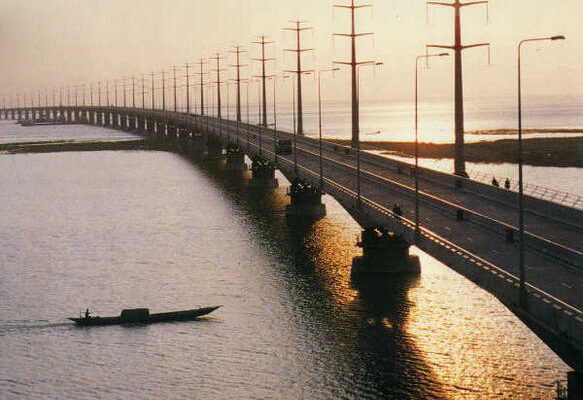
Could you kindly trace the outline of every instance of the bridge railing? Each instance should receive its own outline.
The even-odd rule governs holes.
[[[583,210],[583,196],[534,184],[525,182],[523,186],[524,193],[537,198],[581,210]],[[503,181],[501,177],[497,177],[494,175],[483,172],[468,170],[471,179],[485,183],[491,183],[493,178],[496,178],[501,185]],[[517,192],[518,190],[518,182],[511,180],[509,190]]]

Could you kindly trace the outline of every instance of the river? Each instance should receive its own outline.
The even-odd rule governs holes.
[[[351,283],[350,262],[360,251],[354,244],[361,229],[332,198],[324,196],[329,215],[313,223],[285,218],[287,180],[278,175],[282,187],[274,192],[247,188],[248,173],[231,175],[220,165],[190,160],[178,154],[150,151],[102,152],[0,155],[0,266],[0,343],[0,398],[21,399],[317,399],[552,399],[555,381],[564,379],[569,368],[496,299],[416,248],[410,250],[421,257],[422,275],[412,278],[391,278],[382,282]],[[216,304],[224,306],[202,321],[126,327],[77,328],[66,320],[88,307],[99,315],[115,315],[125,307],[149,307],[153,312]],[[80,126],[75,128],[79,136],[122,135],[109,130]],[[27,128],[42,131],[50,127]]]

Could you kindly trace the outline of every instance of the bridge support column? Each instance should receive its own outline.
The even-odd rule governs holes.
[[[148,119],[144,122],[146,122],[146,126],[147,134],[148,138],[153,139],[155,139],[155,123],[152,119]]]
[[[361,241],[356,244],[363,249],[363,256],[354,258],[352,264],[352,275],[367,274],[396,274],[419,273],[420,269],[419,258],[409,254],[409,245],[403,238],[381,227],[379,228],[368,228],[364,229],[361,236]]]
[[[136,132],[142,135],[145,133],[145,121],[143,117],[137,117],[136,124]]]
[[[222,146],[219,140],[217,139],[213,136],[208,136],[207,139],[207,158],[210,159],[214,160],[218,160],[222,159],[223,154],[222,151]]]
[[[583,400],[583,373],[576,371],[572,371],[568,373],[568,388],[567,392],[568,394],[567,400]]]
[[[264,159],[256,156],[252,163],[252,177],[249,183],[249,187],[273,188],[277,188],[279,185],[278,181],[275,177],[275,166],[270,162]]]
[[[190,136],[189,145],[189,152],[199,156],[204,155],[205,150],[207,147],[207,136],[201,133],[197,132],[192,132]]]
[[[245,155],[241,148],[233,144],[229,144],[227,148],[227,156],[226,169],[230,171],[246,171],[248,168],[244,161]]]
[[[298,179],[294,179],[288,193],[291,200],[290,204],[286,206],[286,215],[291,216],[302,216],[319,218],[326,215],[326,207],[321,201],[322,193],[319,188],[316,188],[309,184]]]

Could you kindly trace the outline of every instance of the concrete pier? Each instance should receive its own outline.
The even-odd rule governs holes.
[[[373,227],[362,230],[361,241],[356,244],[363,249],[363,257],[354,257],[352,265],[352,274],[415,274],[420,272],[420,265],[418,257],[409,254],[409,249],[410,245],[401,237],[390,231],[382,227],[372,228]]]
[[[217,160],[222,159],[223,155],[222,150],[222,146],[220,142],[216,137],[212,136],[208,136],[207,139],[207,157],[208,159]]]
[[[229,144],[227,148],[227,156],[226,169],[230,171],[244,171],[248,169],[248,165],[244,163],[245,155],[243,151],[240,147],[233,144]]]
[[[273,189],[278,187],[279,185],[278,181],[275,177],[275,166],[270,162],[260,157],[255,157],[252,163],[252,177],[249,183],[250,187],[264,188],[268,188]]]
[[[576,371],[572,371],[568,373],[568,395],[567,400],[583,400],[583,373]]]
[[[317,188],[308,183],[307,183],[295,178],[288,192],[291,200],[290,204],[286,206],[286,215],[291,216],[302,216],[318,218],[322,217],[326,215],[326,207],[321,201],[322,192]]]

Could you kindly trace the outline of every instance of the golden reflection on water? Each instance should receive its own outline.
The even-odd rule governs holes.
[[[357,308],[362,314],[362,324],[377,329],[400,332],[408,337],[409,345],[400,349],[412,353],[419,362],[420,369],[444,385],[444,398],[468,399],[551,398],[556,379],[564,379],[568,370],[565,364],[508,310],[491,295],[416,248],[411,247],[411,253],[419,255],[423,273],[418,277],[389,277],[383,281],[375,280],[359,286],[350,277],[352,257],[361,255],[361,249],[355,246],[360,228],[333,199],[326,198],[328,215],[316,222],[306,232],[304,244],[323,286],[339,309],[349,310]]]
[[[345,351],[355,368],[361,368],[364,361],[368,375],[372,376],[381,393],[392,393],[390,385],[395,376],[408,376],[411,382],[402,385],[415,394],[408,398],[497,399],[518,398],[549,399],[552,395],[554,382],[565,377],[568,369],[534,334],[492,296],[416,248],[411,247],[411,253],[420,256],[421,276],[390,277],[356,282],[351,279],[351,264],[354,257],[363,255],[356,245],[361,229],[335,200],[325,195],[323,199],[327,207],[327,215],[317,221],[285,217],[283,210],[289,200],[285,194],[285,179],[279,175],[281,188],[274,192],[250,196],[260,220],[254,222],[265,229],[258,229],[258,235],[271,235],[270,241],[288,241],[286,248],[294,257],[295,273],[314,280],[319,295],[313,298],[300,293],[294,293],[298,301],[324,301],[325,318],[328,325],[344,325],[337,333],[344,337],[329,337],[339,346],[346,346]],[[281,290],[291,290],[283,284]],[[299,333],[305,326],[297,326]],[[272,212],[273,217],[264,217]]]

